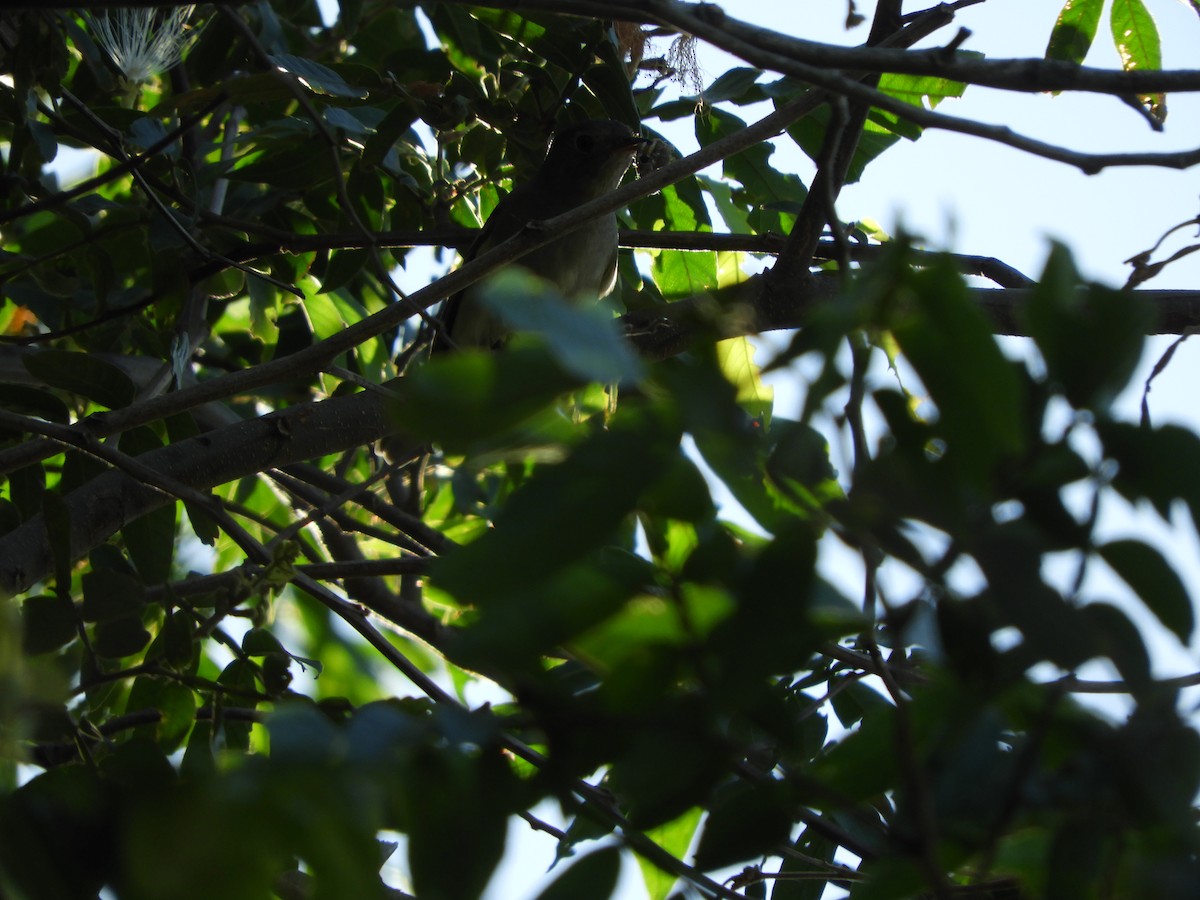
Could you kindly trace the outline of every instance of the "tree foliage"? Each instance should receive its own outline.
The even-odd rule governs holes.
[[[1193,897],[1197,878],[1200,742],[1178,707],[1183,680],[1157,681],[1139,620],[1154,619],[1185,644],[1196,628],[1189,590],[1152,542],[1099,536],[1097,510],[1114,497],[1200,525],[1200,437],[1184,428],[1127,421],[1112,411],[1162,314],[1142,296],[1082,282],[1065,247],[1054,247],[1036,284],[1000,263],[932,254],[836,217],[836,193],[892,146],[949,127],[1092,171],[1122,164],[1190,165],[1180,154],[1088,154],[953,117],[941,103],[979,84],[1019,91],[1099,90],[1163,126],[1167,90],[1200,90],[1200,73],[1162,71],[1156,22],[1140,0],[1114,0],[1108,13],[1125,72],[1084,68],[1105,4],[1067,2],[1041,60],[1015,66],[957,49],[908,50],[928,35],[952,35],[957,3],[917,12],[880,0],[861,48],[831,47],[740,24],[713,5],[548,0],[491,6],[344,1],[327,22],[313,0],[263,0],[192,11],[177,65],[118,68],[99,38],[109,13],[42,9],[0,13],[1,230],[0,497],[0,894],[7,897],[116,898],[479,897],[506,853],[511,821],[557,836],[556,878],[540,897],[608,898],[625,852],[637,855],[649,894],[815,900],[832,884],[855,897]],[[413,247],[462,245],[565,121],[619,118],[660,139],[616,197],[558,218],[406,296],[396,285],[396,268],[426,266]],[[489,288],[492,308],[520,331],[505,350],[423,357],[425,309],[606,205],[621,212],[626,241],[618,292],[599,311],[571,309],[547,287],[507,270]],[[692,96],[687,55],[700,38],[743,59]],[[775,414],[763,369],[805,380],[798,419]],[[776,168],[769,139],[781,133],[813,158],[814,179]],[[66,186],[52,165],[69,148],[90,151],[97,174]],[[1126,694],[1130,713],[1119,720],[1075,699],[1083,688]],[[1095,594],[1088,573],[1102,568],[1130,587],[1130,603]],[[700,152],[684,160],[661,131],[691,119]],[[996,342],[996,329],[1023,333],[1034,351],[1015,360]],[[1076,672],[1106,659],[1120,680],[1098,686]],[[652,25],[676,35],[661,59],[645,43]],[[782,327],[791,337],[755,348],[746,337]],[[851,448],[839,471],[829,443]],[[880,377],[881,358],[907,375]]]

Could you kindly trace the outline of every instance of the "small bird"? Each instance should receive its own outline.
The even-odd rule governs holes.
[[[588,120],[565,127],[556,134],[544,162],[530,181],[521,185],[495,207],[479,235],[462,257],[467,261],[520,232],[529,223],[549,219],[616,189],[633,159],[637,147],[648,140],[638,136],[625,124],[611,120]],[[552,283],[568,300],[594,300],[610,293],[616,282],[618,231],[616,216],[611,213],[592,220],[585,225],[534,250],[515,263]],[[440,318],[449,341],[438,341],[435,346],[495,348],[503,344],[508,334],[504,326],[485,310],[478,298],[476,285],[449,299]]]

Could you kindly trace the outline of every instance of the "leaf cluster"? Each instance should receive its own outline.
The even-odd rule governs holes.
[[[1148,539],[1102,537],[1098,510],[1117,501],[1200,523],[1200,438],[1187,428],[1127,422],[1112,411],[1138,364],[1153,315],[1136,296],[1084,283],[1060,247],[1018,314],[1031,351],[1023,360],[1004,353],[955,261],[837,220],[828,196],[922,126],[895,109],[828,103],[796,75],[734,66],[695,98],[641,73],[669,70],[621,24],[556,11],[345,1],[329,23],[310,0],[278,0],[199,12],[183,64],[130,91],[81,14],[38,11],[0,19],[1,81],[0,470],[0,686],[0,895],[61,898],[480,897],[504,858],[514,817],[557,837],[556,877],[541,897],[611,897],[624,853],[636,855],[649,893],[815,900],[832,884],[857,897],[1191,897],[1196,881],[1200,747],[1173,682],[1156,681],[1144,621],[1186,646],[1195,633],[1193,599],[1166,555]],[[396,267],[418,266],[407,235],[476,226],[538,160],[554,127],[591,116],[655,125],[690,117],[701,148],[734,147],[762,102],[784,111],[812,102],[785,132],[815,162],[819,193],[756,140],[629,206],[622,224],[643,231],[787,238],[796,284],[755,275],[744,251],[659,249],[622,257],[619,292],[599,311],[571,308],[550,287],[510,270],[489,284],[486,302],[520,332],[501,353],[460,352],[415,362],[422,311],[396,287]],[[889,72],[877,80],[878,95],[925,112],[968,87],[950,78]],[[1130,711],[1119,721],[1074,698],[1085,664],[1114,670]],[[1073,3],[1058,21],[1048,56],[1080,62],[1101,5]],[[652,331],[686,325],[687,351],[640,359],[613,314],[624,308]],[[774,409],[764,368],[803,380],[803,405],[790,419]],[[68,147],[92,153],[96,175],[65,189],[49,164]],[[804,325],[767,360],[742,335],[800,318]],[[1106,570],[1129,589],[1120,599],[1096,592],[1088,573]],[[821,261],[803,234],[830,230]],[[1116,2],[1113,23],[1142,8]]]

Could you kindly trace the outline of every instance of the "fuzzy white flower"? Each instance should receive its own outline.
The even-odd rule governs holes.
[[[177,63],[191,42],[191,36],[186,36],[187,22],[195,7],[189,5],[162,12],[152,9],[114,9],[90,18],[94,36],[120,69],[130,86],[137,86],[151,81],[156,75]]]

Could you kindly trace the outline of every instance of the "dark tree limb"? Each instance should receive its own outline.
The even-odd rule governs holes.
[[[249,475],[372,442],[394,429],[378,396],[370,391],[348,397],[301,404],[139,455],[138,462],[178,482],[196,489],[211,488]],[[119,470],[110,470],[65,496],[64,502],[70,523],[70,551],[73,559],[81,558],[128,523],[174,499]],[[0,539],[0,596],[10,596],[26,590],[52,571],[53,561],[45,522],[39,514]]]
[[[243,421],[138,456],[138,461],[187,486],[203,490],[244,477],[372,443],[397,432],[380,394],[365,390],[354,395],[300,404],[257,419]],[[688,298],[653,310],[627,314],[622,320],[634,344],[646,358],[662,359],[683,351],[697,341],[756,334],[765,331],[801,327],[814,305],[836,298],[841,286],[837,274],[818,273],[793,286],[790,295],[766,297],[761,275],[725,291]],[[81,558],[129,522],[174,499],[115,469],[92,480],[64,498],[70,518],[72,558]],[[54,567],[44,522],[38,515],[0,539],[0,596],[20,593],[46,577]],[[1151,333],[1177,333],[1200,324],[1200,291],[1138,291],[1158,313]],[[975,290],[971,292],[998,334],[1022,335],[1019,308],[1029,296],[1029,289]],[[89,418],[72,427],[86,432],[91,426]],[[389,385],[397,393],[403,393],[403,378]],[[31,441],[0,456],[8,455],[39,442]],[[415,455],[421,445],[413,439],[408,444]]]

